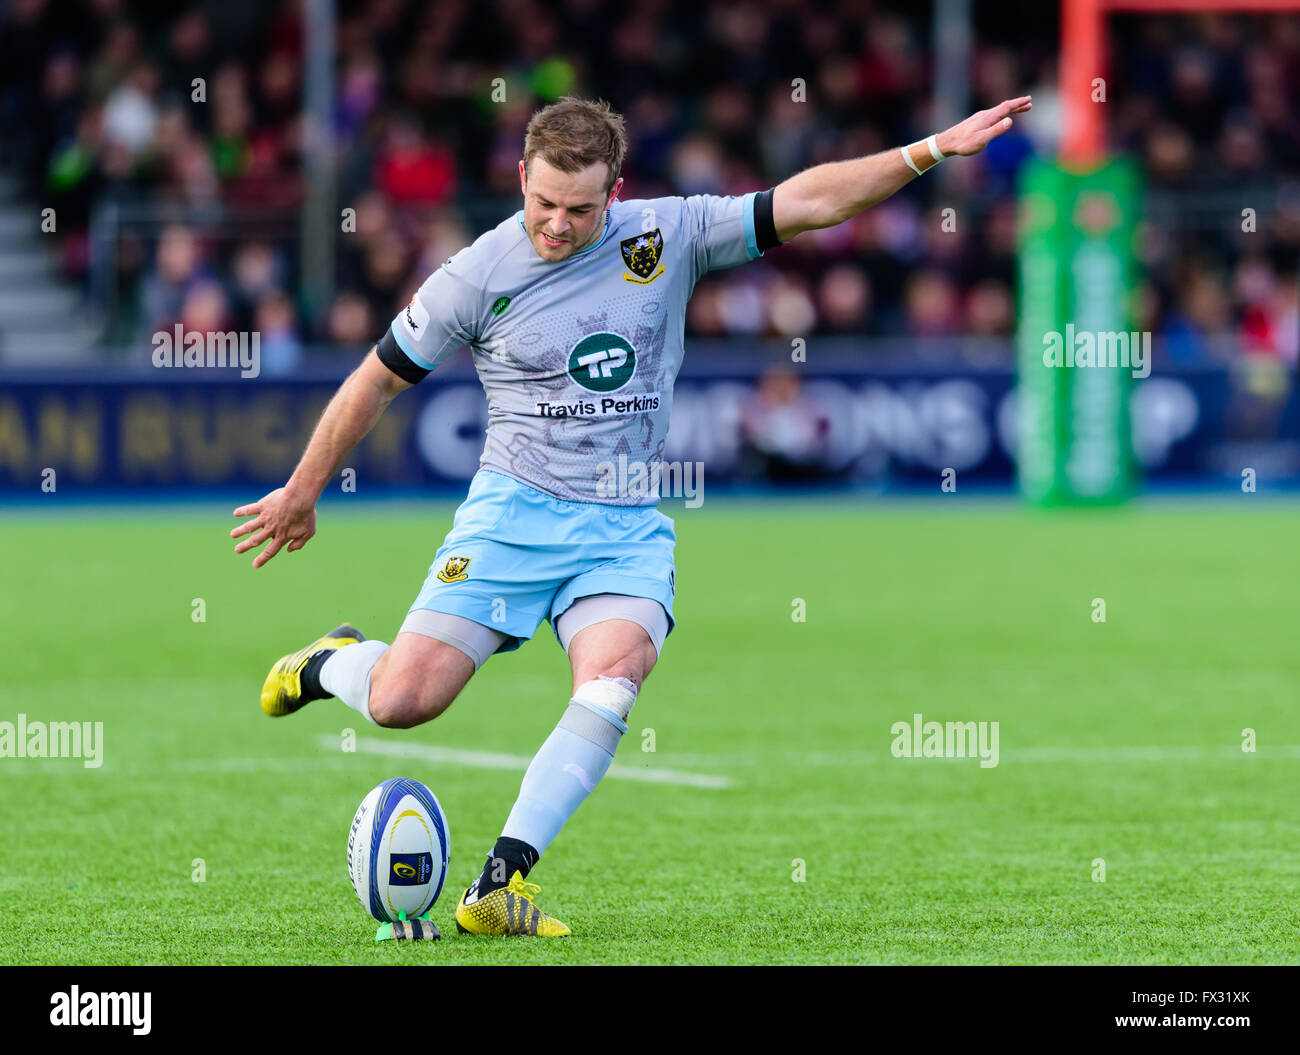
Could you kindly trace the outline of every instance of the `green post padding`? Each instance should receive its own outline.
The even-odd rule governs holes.
[[[1088,173],[1069,172],[1043,160],[1027,164],[1020,187],[1018,373],[1018,473],[1021,493],[1032,503],[1043,505],[1119,503],[1130,497],[1135,484],[1128,403],[1138,354],[1149,355],[1149,338],[1133,331],[1133,297],[1137,276],[1133,242],[1140,199],[1139,173],[1130,162],[1115,159]],[[1044,353],[1062,350],[1061,365],[1045,363]],[[1072,364],[1076,353],[1083,365]]]

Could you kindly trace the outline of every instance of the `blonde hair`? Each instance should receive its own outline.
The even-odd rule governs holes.
[[[608,195],[617,178],[627,151],[627,142],[624,119],[603,100],[593,101],[568,96],[534,113],[527,126],[523,157],[526,173],[534,156],[540,155],[550,165],[566,173],[577,173],[598,162],[604,162],[608,168],[608,180],[605,190]]]

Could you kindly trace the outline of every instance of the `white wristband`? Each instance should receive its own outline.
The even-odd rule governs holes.
[[[900,148],[904,161],[913,172],[918,176],[946,158],[947,156],[940,151],[937,144],[937,134],[931,134],[926,140],[917,142],[905,147]],[[921,169],[913,159],[911,152],[913,147],[924,145],[928,150],[934,164],[928,164],[925,169]]]

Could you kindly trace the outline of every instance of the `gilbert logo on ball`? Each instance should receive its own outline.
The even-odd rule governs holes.
[[[449,857],[449,827],[444,813],[434,794],[420,782],[409,778],[390,778],[369,792],[354,815],[348,842],[348,868],[353,887],[363,907],[380,922],[396,922],[404,912],[406,919],[413,919],[428,911],[440,896],[446,876]]]

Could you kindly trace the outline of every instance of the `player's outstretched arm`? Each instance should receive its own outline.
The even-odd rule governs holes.
[[[844,221],[885,199],[943,158],[978,154],[993,139],[1012,128],[1012,115],[1030,110],[1032,105],[1029,95],[1005,101],[988,110],[979,111],[957,125],[910,146],[888,150],[872,156],[812,167],[776,186],[772,201],[777,238],[783,243],[807,230],[831,227]]]
[[[290,551],[301,549],[315,533],[315,506],[328,481],[337,473],[346,457],[375,424],[395,396],[412,386],[384,366],[373,347],[360,366],[347,378],[326,407],[303,456],[287,484],[255,502],[237,508],[232,515],[254,517],[231,530],[231,538],[246,537],[234,547],[240,554],[269,542],[253,561],[254,568],[261,567],[285,547]]]

